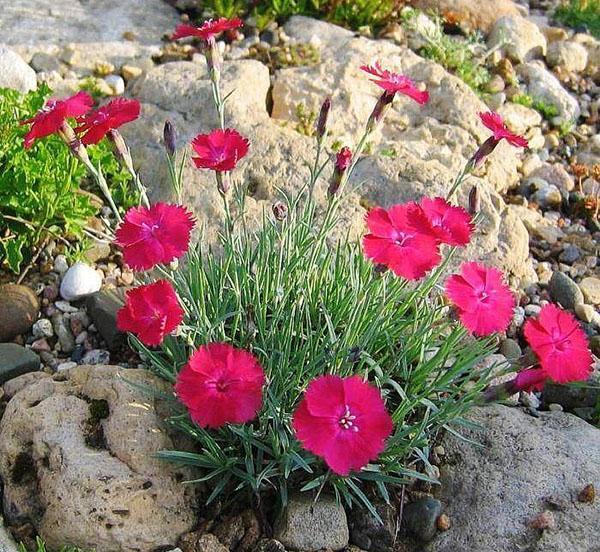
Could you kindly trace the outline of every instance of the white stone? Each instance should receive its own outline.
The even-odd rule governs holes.
[[[61,275],[67,272],[69,266],[65,255],[57,255],[54,261],[53,266],[53,271]]]
[[[68,301],[80,299],[100,290],[102,283],[102,277],[91,267],[82,262],[78,262],[71,266],[64,276],[60,286],[60,293],[62,297]]]
[[[492,29],[487,41],[490,48],[497,47],[502,47],[508,57],[512,60],[518,63],[541,57],[546,54],[546,39],[536,24],[518,15],[508,15],[497,20]]]
[[[41,338],[52,337],[54,334],[52,323],[50,320],[42,318],[36,321],[33,326],[32,329],[33,336],[37,339]]]
[[[108,85],[111,89],[114,95],[122,95],[125,91],[125,81],[121,76],[117,75],[109,75],[104,78],[104,80]]]
[[[26,92],[35,89],[37,85],[37,79],[35,71],[14,51],[6,47],[0,46],[0,88],[9,88],[17,90],[21,92]]]

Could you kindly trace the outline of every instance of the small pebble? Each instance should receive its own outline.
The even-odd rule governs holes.
[[[546,510],[532,519],[529,523],[530,527],[541,530],[552,529],[556,528],[556,524],[554,516],[552,512],[548,510]]]
[[[582,489],[578,495],[578,501],[582,503],[587,503],[592,504],[595,499],[595,488],[593,484],[588,484]]]
[[[41,338],[52,337],[54,334],[52,323],[49,319],[41,318],[34,323],[32,330],[33,336],[37,339]]]
[[[58,365],[56,369],[58,372],[66,370],[73,368],[77,366],[77,363],[72,361],[66,361],[68,362],[63,362],[59,364]]]
[[[68,263],[65,256],[61,254],[62,255],[57,255],[54,261],[52,270],[57,273],[62,275],[62,274],[66,273],[69,267]]]
[[[550,411],[555,412],[562,412],[563,410],[563,409],[562,405],[555,403],[551,403],[548,407]]]
[[[74,313],[78,311],[78,309],[70,304],[68,301],[60,300],[54,303],[57,309],[64,313]]]

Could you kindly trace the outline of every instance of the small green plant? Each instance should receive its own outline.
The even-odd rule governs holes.
[[[23,543],[20,543],[18,547],[18,552],[49,552],[44,541],[40,537],[36,537],[36,548],[29,551]],[[57,552],[87,552],[79,548],[70,546],[69,546],[64,546]]]
[[[555,117],[559,114],[557,107],[544,101],[544,100],[534,98],[527,94],[520,94],[512,98],[512,102],[518,104],[531,108],[539,112],[545,119],[549,120]]]
[[[308,111],[304,103],[300,103],[296,105],[295,111],[298,122],[296,126],[296,130],[300,133],[306,136],[312,136],[315,131],[315,125],[316,113],[313,111]]]
[[[491,77],[489,72],[485,66],[485,43],[482,36],[478,33],[471,34],[466,38],[451,36],[444,32],[442,18],[432,16],[433,26],[418,26],[417,10],[403,10],[403,22],[408,29],[418,32],[427,44],[420,49],[420,54],[438,63],[461,79],[476,92],[483,93]]]
[[[571,27],[576,27],[584,25],[596,38],[600,38],[600,0],[567,0],[558,6],[554,14],[555,19],[560,22]]]
[[[83,235],[87,220],[98,212],[90,196],[81,187],[87,183],[85,168],[72,156],[58,137],[54,136],[37,143],[29,150],[23,149],[23,137],[28,129],[19,122],[30,117],[42,107],[51,90],[43,85],[36,91],[23,95],[14,90],[0,89],[0,262],[17,274],[20,270],[23,262],[28,260],[34,250],[50,239],[57,239],[65,242],[65,236],[79,238]],[[105,170],[115,199],[126,209],[138,201],[138,197],[128,189],[129,177],[119,167],[108,146],[101,144],[89,148],[91,160],[96,165],[101,164]]]

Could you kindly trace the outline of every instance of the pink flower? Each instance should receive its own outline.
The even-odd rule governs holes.
[[[481,265],[475,262],[470,262],[462,264],[460,274],[451,275],[447,280],[445,287],[446,294],[456,307],[462,324],[474,335],[483,336],[503,331],[507,328],[512,318],[515,301],[513,294],[503,281],[503,275],[499,270]]]
[[[493,132],[493,137],[496,142],[498,142],[503,139],[507,140],[512,145],[516,147],[528,147],[528,141],[524,138],[510,131],[499,114],[494,112],[483,112],[478,114],[484,125]]]
[[[473,227],[471,217],[465,209],[450,204],[444,199],[439,196],[433,199],[427,198],[423,198],[419,204],[428,218],[434,232],[440,242],[455,246],[466,246],[469,242]]]
[[[170,283],[166,280],[159,280],[153,283],[135,288],[127,292],[125,306],[117,312],[117,327],[122,331],[134,333],[146,346],[158,346],[167,335],[177,328],[183,319],[184,314],[174,290]]]
[[[549,304],[543,307],[537,319],[530,319],[525,323],[524,334],[529,344],[540,360],[540,367],[548,378],[558,383],[564,383],[587,380],[592,370],[592,358],[585,334],[574,317],[554,304]]]
[[[378,457],[385,447],[385,442],[393,430],[393,423],[378,389],[362,380],[359,376],[343,378],[331,375],[324,375],[313,380],[309,385],[293,417],[293,427],[297,437],[305,449],[323,458],[330,469],[337,474],[345,476],[351,472],[359,470]]]
[[[440,261],[439,242],[432,232],[431,226],[421,207],[414,203],[410,203],[391,206],[387,211],[379,207],[371,210],[366,217],[366,223],[371,232],[363,237],[363,248],[366,256],[376,263],[384,265],[391,269],[396,275],[412,280],[419,279],[429,270],[435,267]]]
[[[349,147],[344,146],[340,150],[336,155],[335,164],[335,170],[341,173],[345,172],[351,164],[352,158],[352,153]]]
[[[148,208],[141,206],[136,208],[132,208],[126,213],[125,218],[117,230],[115,243],[122,248],[124,261],[127,265],[136,270],[147,270],[158,264],[165,264],[184,255],[188,248],[191,230],[194,225],[192,214],[182,206],[164,203],[157,203]]]
[[[222,17],[215,20],[206,20],[201,26],[197,27],[187,24],[181,24],[176,28],[174,33],[171,37],[172,40],[188,37],[197,37],[207,42],[215,39],[222,32],[235,29],[241,27],[243,24],[242,20],[238,18],[229,19]]]
[[[548,377],[544,370],[537,368],[531,368],[529,369],[521,370],[514,380],[514,388],[515,392],[521,391],[530,392],[542,390]]]
[[[44,106],[33,118],[24,121],[20,124],[31,124],[30,130],[24,137],[24,147],[27,149],[31,147],[36,140],[58,132],[64,124],[66,119],[72,117],[78,117],[88,112],[92,107],[94,102],[91,96],[85,92],[81,91],[70,97],[63,99],[49,99]]]
[[[254,418],[262,405],[262,388],[265,382],[265,374],[257,359],[250,353],[223,343],[210,343],[199,348],[191,357],[188,362],[178,375],[175,390],[178,398],[188,409],[192,420],[201,427],[219,428],[228,423],[237,424],[248,422]]]
[[[101,141],[108,132],[116,129],[124,124],[132,121],[138,118],[140,113],[140,104],[138,100],[122,98],[117,98],[96,110],[81,117],[77,121],[81,124],[74,130],[79,134],[83,134],[82,141],[85,145],[96,144]]]
[[[361,69],[377,78],[370,79],[387,92],[393,95],[399,93],[407,96],[411,98],[421,105],[425,104],[429,100],[429,95],[427,91],[421,91],[416,88],[415,84],[409,77],[382,69],[380,64],[377,61],[374,66],[362,65]]]
[[[208,134],[200,134],[195,137],[192,142],[192,148],[199,156],[192,158],[198,168],[202,168],[211,169],[218,172],[223,172],[230,171],[235,168],[238,162],[248,153],[249,145],[248,140],[240,135],[236,130],[230,129],[221,130],[217,129]]]

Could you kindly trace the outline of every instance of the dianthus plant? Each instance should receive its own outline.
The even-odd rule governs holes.
[[[382,90],[357,145],[328,153],[327,123],[331,102],[324,100],[316,127],[315,157],[302,188],[285,194],[263,213],[259,226],[247,220],[244,207],[245,189],[233,176],[251,147],[250,140],[226,125],[225,103],[220,88],[221,62],[215,36],[240,26],[242,21],[221,19],[196,27],[180,25],[173,38],[194,37],[202,42],[209,68],[218,127],[192,139],[193,162],[200,171],[212,171],[223,202],[223,228],[218,245],[212,248],[201,240],[189,246],[195,218],[181,202],[182,170],[176,166],[174,128],[165,123],[165,148],[177,204],[150,202],[117,127],[138,116],[138,104],[114,101],[94,112],[87,96],[52,102],[30,122],[29,142],[57,132],[107,191],[99,170],[88,163],[85,145],[107,137],[140,189],[143,205],[129,210],[114,234],[125,263],[139,272],[142,284],[130,291],[118,316],[118,328],[131,333],[133,344],[152,370],[173,384],[171,425],[191,437],[193,446],[184,451],[161,451],[162,458],[195,467],[199,481],[206,483],[207,501],[244,494],[258,506],[267,493],[285,505],[290,492],[333,493],[347,505],[362,504],[376,516],[375,497],[389,501],[394,487],[416,478],[433,479],[434,471],[427,460],[439,429],[458,431],[472,405],[518,392],[540,389],[547,380],[563,382],[587,379],[592,361],[584,334],[572,315],[553,305],[544,306],[537,321],[529,321],[524,334],[538,358],[509,381],[490,388],[492,366],[483,362],[511,321],[515,300],[499,270],[473,262],[464,262],[457,273],[443,279],[454,251],[467,245],[476,229],[478,189],[470,190],[468,209],[453,203],[454,192],[468,176],[504,140],[515,147],[527,147],[527,140],[511,132],[497,113],[480,113],[481,122],[492,131],[455,180],[447,196],[372,209],[365,215],[366,231],[361,241],[333,239],[346,234],[337,210],[350,186],[352,171],[372,133],[381,124],[397,93],[425,105],[430,95],[417,84],[376,64],[361,68]],[[319,205],[312,196],[316,183],[329,174],[326,206]],[[72,129],[67,118],[76,117],[81,126]]]

